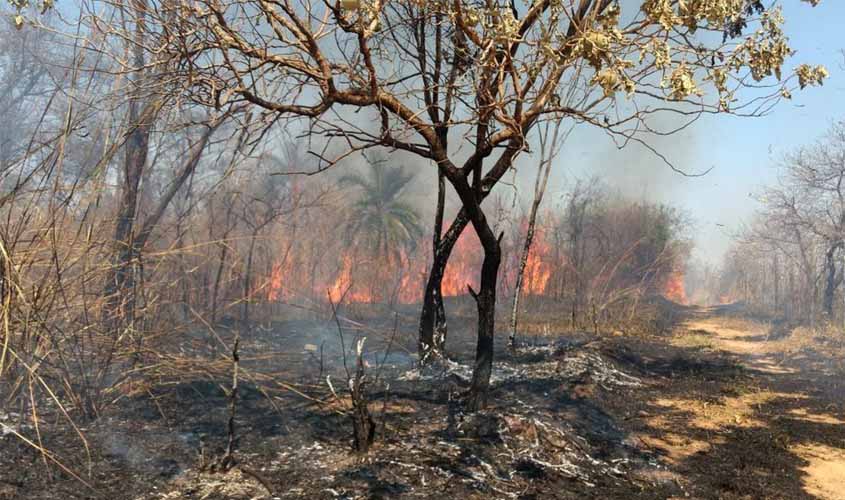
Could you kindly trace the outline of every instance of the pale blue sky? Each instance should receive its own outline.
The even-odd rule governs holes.
[[[596,172],[630,194],[645,194],[652,199],[670,202],[685,208],[697,222],[695,233],[696,255],[716,264],[730,244],[730,235],[751,216],[757,205],[749,195],[765,184],[776,181],[775,163],[780,154],[790,149],[813,141],[822,134],[832,121],[845,119],[845,75],[842,52],[845,47],[845,2],[838,0],[824,0],[815,9],[798,0],[782,0],[786,24],[784,28],[797,52],[788,64],[790,68],[801,62],[826,65],[831,75],[822,88],[810,88],[795,93],[792,102],[784,101],[769,115],[763,118],[709,117],[698,122],[690,129],[660,142],[657,146],[677,165],[690,172],[698,172],[714,166],[713,171],[701,178],[684,178],[674,173],[638,147],[616,152],[609,140],[594,134],[572,136],[566,146],[565,169],[570,174]],[[596,142],[605,144],[597,149]]]

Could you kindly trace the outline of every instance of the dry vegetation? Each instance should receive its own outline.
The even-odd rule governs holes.
[[[692,222],[676,207],[621,195],[600,178],[575,180],[553,199],[542,196],[573,127],[597,127],[621,143],[649,144],[649,139],[683,129],[705,113],[759,116],[798,89],[823,83],[827,69],[802,63],[793,74],[781,73],[789,50],[780,10],[753,0],[698,2],[537,1],[529,3],[378,1],[101,1],[59,6],[12,1],[0,28],[0,330],[0,498],[444,498],[836,498],[843,453],[842,354],[843,277],[841,128],[815,148],[784,159],[785,183],[768,193],[772,203],[718,272],[687,268]],[[718,300],[745,304],[706,309],[685,304],[688,289]],[[531,199],[508,183],[525,172],[535,180]]]

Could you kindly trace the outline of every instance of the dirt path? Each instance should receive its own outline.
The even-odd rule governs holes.
[[[715,431],[723,430],[729,426],[752,429],[764,427],[772,429],[774,441],[799,459],[798,468],[803,491],[813,497],[826,500],[845,500],[845,440],[841,431],[845,426],[842,404],[843,392],[837,379],[841,378],[841,362],[832,346],[829,351],[819,344],[819,338],[809,338],[809,332],[794,332],[775,339],[770,325],[729,317],[724,308],[700,308],[683,325],[675,342],[693,344],[732,356],[742,365],[758,387],[733,397],[727,397],[709,408],[691,406],[694,416]]]

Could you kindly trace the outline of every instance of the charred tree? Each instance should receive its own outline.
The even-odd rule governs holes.
[[[367,380],[363,358],[363,349],[364,339],[360,339],[356,345],[356,367],[354,376],[349,380],[350,394],[352,406],[351,418],[353,427],[353,450],[360,454],[366,454],[374,442],[376,426],[375,422],[369,410],[369,400],[366,393]]]
[[[469,223],[465,210],[461,210],[456,217],[445,234],[436,241],[433,248],[433,255],[432,264],[426,284],[423,300],[419,330],[419,351],[420,361],[424,364],[436,358],[445,354],[445,344],[447,332],[446,317],[442,294],[442,284],[447,264],[456,243],[463,231]]]
[[[501,233],[498,238],[494,236],[489,226],[483,227],[481,222],[477,226],[482,226],[479,236],[484,250],[484,258],[481,271],[481,281],[480,290],[476,293],[470,287],[470,292],[477,304],[478,324],[478,334],[475,363],[472,380],[467,402],[467,408],[472,412],[483,408],[487,405],[492,368],[494,348],[496,294],[498,275],[501,260]],[[487,221],[482,221],[485,226]]]

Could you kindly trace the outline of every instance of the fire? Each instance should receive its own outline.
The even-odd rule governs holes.
[[[343,255],[341,269],[336,279],[328,288],[329,297],[335,302],[343,300],[347,302],[362,303],[370,303],[374,302],[374,298],[372,294],[354,281],[352,272],[353,266],[353,259],[348,255]]]
[[[663,294],[666,298],[680,304],[687,304],[688,300],[686,295],[683,272],[675,270],[671,273],[664,289]]]
[[[360,303],[385,302],[392,299],[404,304],[419,303],[422,299],[431,263],[430,249],[422,246],[413,253],[402,253],[398,262],[363,262],[350,252],[341,255],[339,263],[334,272],[323,269],[322,274],[313,280],[309,286],[297,289],[295,284],[306,282],[302,278],[303,268],[302,263],[294,265],[291,260],[273,265],[266,287],[266,297],[268,301],[288,300],[298,295],[317,297],[325,297],[327,289],[333,301]],[[480,269],[483,261],[483,251],[475,231],[470,225],[458,238],[444,273],[442,284],[442,295],[447,298],[468,294],[468,285],[478,290]],[[546,294],[555,266],[552,250],[544,230],[538,226],[526,264],[522,291],[529,296]],[[512,286],[515,281],[518,252],[514,247],[513,259],[503,261],[501,272],[502,286]],[[522,230],[528,229],[525,223]]]
[[[421,301],[424,288],[426,284],[427,272],[422,266],[418,269],[409,271],[402,276],[400,282],[397,297],[398,302],[404,304],[413,304]]]
[[[524,279],[522,289],[523,293],[530,295],[541,295],[545,294],[554,268],[550,258],[551,254],[551,247],[546,240],[545,233],[542,228],[538,228],[535,233],[526,263],[524,274]]]
[[[268,301],[277,301],[287,297],[289,291],[283,288],[284,266],[281,264],[274,264],[271,273],[267,288],[268,288],[267,297]]]
[[[442,282],[442,295],[446,297],[460,296],[468,293],[467,285],[471,285],[477,291],[479,287],[478,276],[483,259],[483,251],[473,228],[469,225],[459,237],[452,252],[452,256],[447,264]]]
[[[394,301],[405,304],[420,303],[422,299],[431,264],[431,249],[425,245],[419,245],[416,250],[402,253],[399,259],[392,258],[386,261],[375,259],[367,261],[348,249],[335,261],[327,257],[325,263],[316,265],[307,264],[309,255],[288,259],[273,266],[266,286],[266,297],[268,301],[290,300],[296,297],[326,298],[327,289],[332,300],[350,303],[372,303]],[[457,240],[446,268],[442,282],[442,296],[447,297],[462,296],[468,294],[468,285],[478,291],[481,265],[483,261],[483,249],[472,226],[468,226]],[[522,294],[537,296],[547,294],[555,271],[563,264],[557,261],[561,256],[554,251],[546,229],[537,225],[526,263],[522,288]],[[521,241],[505,251],[508,256],[502,263],[500,278],[501,290],[513,290],[521,249]],[[527,231],[527,220],[521,226],[520,237]]]

